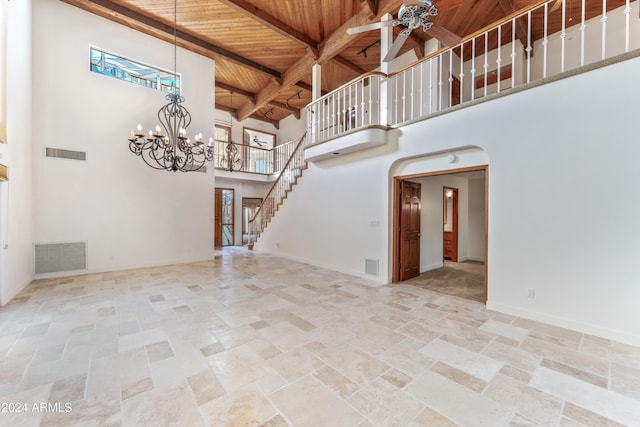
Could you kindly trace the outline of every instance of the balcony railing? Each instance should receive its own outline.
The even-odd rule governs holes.
[[[368,127],[373,125],[396,126],[405,122],[422,119],[453,107],[550,77],[640,48],[640,23],[637,0],[574,0],[573,4],[579,4],[580,14],[570,13],[566,0],[556,9],[556,0],[543,0],[510,15],[494,24],[466,37],[456,46],[439,50],[407,67],[388,75],[379,73],[365,75],[350,82],[307,106],[307,127],[308,137],[312,144],[338,137],[349,131]]]
[[[278,145],[271,149],[265,149],[254,145],[236,144],[237,154],[241,160],[239,169],[233,169],[233,171],[270,175],[281,171],[295,148],[295,140]],[[229,161],[226,149],[228,142],[215,140],[215,151],[214,164],[216,169],[225,170],[229,170]]]

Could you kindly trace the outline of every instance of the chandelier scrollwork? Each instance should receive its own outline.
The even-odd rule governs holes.
[[[214,156],[213,140],[211,137],[206,147],[202,140],[202,134],[197,134],[193,143],[186,137],[186,129],[191,121],[191,114],[182,104],[184,98],[176,93],[170,93],[166,97],[169,102],[158,111],[158,118],[164,129],[164,134],[160,126],[156,126],[154,133],[151,129],[146,137],[143,133],[139,124],[136,132],[132,131],[129,140],[129,148],[135,154],[142,157],[145,163],[155,169],[186,172],[198,170],[208,161],[212,161]]]
[[[212,137],[206,146],[202,141],[202,133],[197,134],[193,143],[187,136],[187,129],[191,122],[191,114],[182,104],[185,100],[180,94],[177,84],[177,0],[174,0],[174,79],[172,83],[172,92],[165,97],[169,102],[158,111],[158,118],[164,130],[158,125],[153,133],[150,129],[147,137],[142,133],[142,125],[138,125],[136,132],[132,130],[129,139],[129,147],[131,152],[141,157],[147,165],[155,169],[170,171],[178,171],[185,172],[196,171],[203,167],[205,163],[214,160],[214,143]]]

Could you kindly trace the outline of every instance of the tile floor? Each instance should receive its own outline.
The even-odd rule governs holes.
[[[37,281],[0,311],[0,425],[5,426],[327,426],[640,426],[640,349],[591,336],[486,310],[483,304],[407,285],[371,286],[362,279],[258,253],[231,248],[216,261]]]
[[[445,261],[443,267],[425,272],[414,278],[403,282],[406,284],[416,286],[451,295],[484,303],[485,299],[485,283],[484,279],[485,271],[485,266],[483,262],[468,261],[462,262],[457,262]]]

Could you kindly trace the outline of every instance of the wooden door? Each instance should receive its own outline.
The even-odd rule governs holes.
[[[420,223],[421,203],[420,199],[421,189],[421,184],[407,181],[401,181],[400,186],[400,200],[399,231],[400,235],[399,260],[399,280],[402,281],[418,276],[420,272]]]

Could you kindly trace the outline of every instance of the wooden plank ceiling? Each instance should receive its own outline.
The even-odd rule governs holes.
[[[379,30],[350,35],[345,32],[347,28],[378,22],[385,13],[397,14],[402,0],[177,0],[177,37],[180,46],[216,60],[216,108],[231,112],[238,121],[250,117],[279,126],[279,121],[292,114],[299,118],[300,112],[311,100],[311,67],[317,63],[322,65],[322,92],[331,91],[363,73],[378,68],[380,63]],[[432,20],[438,25],[426,33],[419,29],[414,31],[399,54],[414,48],[419,59],[423,54],[424,42],[433,37],[442,39],[442,28],[462,38],[534,2],[534,0],[440,0],[433,2],[440,12]],[[166,41],[173,42],[174,0],[60,0]],[[580,1],[567,2],[567,20],[580,17]],[[559,30],[561,23],[561,14],[558,10],[553,16],[549,34]],[[532,19],[535,38],[543,36],[541,20]],[[608,0],[608,9],[620,6],[625,0]],[[587,1],[595,5],[588,14],[595,16],[602,2]],[[519,39],[527,24],[523,25],[516,33]],[[395,36],[399,34],[400,28],[395,28]]]

